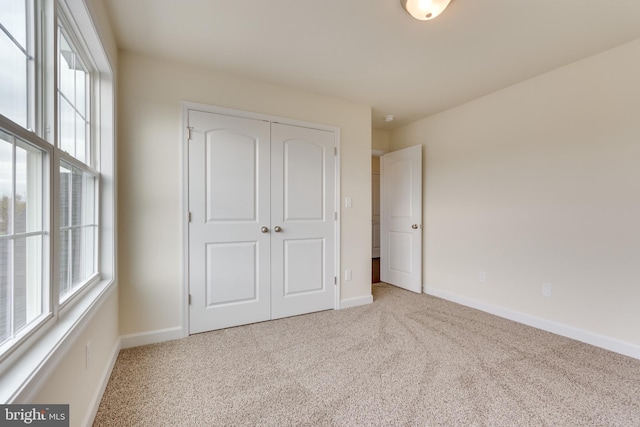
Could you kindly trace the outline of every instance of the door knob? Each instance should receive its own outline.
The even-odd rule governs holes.
[[[281,232],[282,230],[283,229],[279,226],[275,226],[274,229],[275,232]]]
[[[261,227],[260,231],[263,233],[267,233],[269,230],[266,226],[262,226],[264,227]]]
[[[419,225],[418,224],[414,224],[410,227],[413,229],[418,229],[419,227]]]

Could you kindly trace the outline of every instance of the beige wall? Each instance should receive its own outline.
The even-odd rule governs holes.
[[[640,39],[630,43],[559,69],[440,114],[411,124],[391,133],[392,149],[424,144],[424,204],[425,210],[424,279],[428,288],[494,306],[530,315],[637,345],[640,341],[640,225]],[[553,296],[543,297],[541,291],[543,282],[552,283]],[[486,271],[486,283],[479,283],[479,271]]]
[[[390,141],[390,135],[389,131],[377,129],[372,129],[372,141],[371,148],[374,150],[379,150],[385,152],[389,151]]]
[[[336,126],[341,129],[341,183],[342,199],[349,194],[353,199],[353,208],[342,210],[341,268],[353,270],[353,280],[342,284],[341,298],[345,299],[370,295],[371,261],[370,257],[371,173],[371,107],[266,84],[204,69],[153,59],[127,52],[119,52],[119,200],[119,266],[121,335],[142,333],[181,326],[183,283],[182,273],[181,176],[181,101],[189,101]]]

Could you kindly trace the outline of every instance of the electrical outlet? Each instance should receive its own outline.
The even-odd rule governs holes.
[[[547,297],[551,297],[552,295],[552,284],[547,282],[544,282],[542,286],[542,292],[543,296]]]
[[[85,351],[85,369],[89,369],[92,363],[92,353],[91,342],[90,340],[86,342]]]
[[[482,271],[479,273],[478,279],[479,277],[479,282],[482,283],[486,282],[486,272]]]

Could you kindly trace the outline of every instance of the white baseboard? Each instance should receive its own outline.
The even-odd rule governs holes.
[[[100,405],[103,396],[107,386],[121,348],[121,341],[118,339],[112,351],[111,357],[102,375],[102,380],[100,383],[99,387],[95,392],[93,397],[89,405],[89,410],[85,415],[85,419],[81,425],[86,426],[92,425]]]
[[[495,306],[432,288],[425,288],[424,293],[492,314],[504,318],[549,332],[579,341],[640,360],[640,345],[635,344],[587,331],[567,325],[551,321],[531,315]]]
[[[134,334],[125,335],[120,337],[121,348],[123,349],[158,343],[178,339],[183,338],[187,335],[183,331],[182,327],[176,327],[172,328],[169,328],[158,330]]]
[[[368,296],[357,297],[345,299],[340,301],[340,309],[342,309],[360,306],[370,304],[373,302],[373,295],[366,295]]]

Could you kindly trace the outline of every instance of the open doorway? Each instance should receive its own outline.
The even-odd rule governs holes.
[[[376,283],[380,282],[380,225],[381,221],[380,198],[380,154],[373,153],[372,156],[372,236],[372,283]]]

